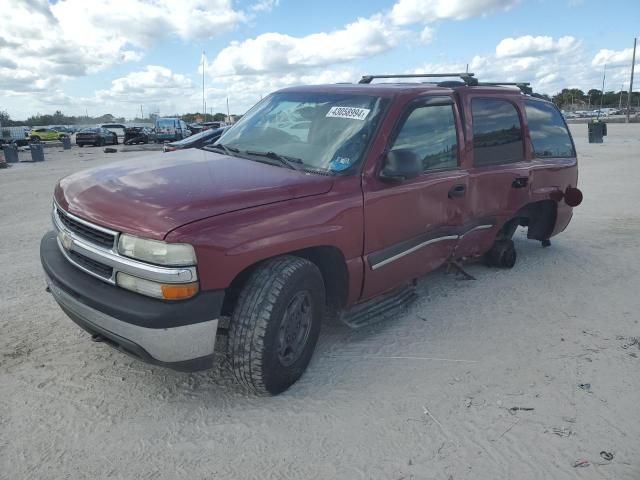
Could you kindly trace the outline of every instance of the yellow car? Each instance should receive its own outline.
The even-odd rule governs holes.
[[[62,132],[47,128],[38,128],[36,129],[32,129],[29,133],[29,138],[36,141],[55,140],[59,140],[68,135]]]

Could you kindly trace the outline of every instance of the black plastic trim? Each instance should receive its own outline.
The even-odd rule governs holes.
[[[484,225],[489,225],[494,226],[497,221],[493,218],[486,218],[459,226],[442,227],[431,231],[410,239],[395,244],[378,251],[367,256],[368,262],[371,268],[389,259],[431,240],[451,236],[462,236],[479,226]],[[449,241],[458,241],[452,239]]]
[[[46,274],[58,287],[84,304],[105,314],[127,323],[147,328],[159,329],[170,328],[199,323],[220,317],[225,294],[224,290],[207,291],[201,292],[191,299],[171,302],[150,298],[106,283],[82,271],[70,263],[59,250],[55,232],[49,232],[41,239],[40,252],[41,262]]]

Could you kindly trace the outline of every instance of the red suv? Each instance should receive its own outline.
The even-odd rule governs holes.
[[[519,225],[528,227],[528,238],[548,244],[551,237],[565,230],[580,199],[575,145],[560,113],[552,103],[520,91],[528,89],[478,83],[473,74],[454,74],[462,80],[437,83],[371,83],[373,77],[363,77],[360,83],[287,88],[271,94],[254,107],[213,146],[158,155],[141,161],[115,163],[70,175],[56,184],[52,215],[55,230],[46,234],[41,243],[41,259],[51,293],[68,316],[97,339],[148,362],[190,372],[212,366],[216,335],[228,335],[226,354],[237,380],[257,394],[278,394],[294,383],[306,369],[315,347],[323,317],[337,315],[353,327],[385,316],[410,300],[413,280],[441,266],[482,256],[490,266],[512,268],[517,257],[511,237]]]

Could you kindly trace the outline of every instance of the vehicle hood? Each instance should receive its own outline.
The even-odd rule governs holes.
[[[73,174],[60,180],[55,189],[55,199],[60,207],[83,219],[116,230],[156,239],[163,239],[171,230],[190,222],[234,211],[287,200],[326,193],[334,184],[331,177],[307,173],[239,158],[196,149],[189,149],[168,153],[162,153],[146,158],[133,158]]]

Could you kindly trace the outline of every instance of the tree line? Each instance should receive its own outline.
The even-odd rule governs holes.
[[[627,91],[605,91],[603,96],[602,90],[594,89],[589,90],[585,93],[583,90],[575,88],[570,89],[566,88],[552,97],[552,101],[559,107],[565,109],[571,109],[573,106],[576,109],[598,109],[601,104],[603,108],[617,108],[621,106],[622,109],[626,109],[627,103]],[[631,107],[637,108],[640,107],[640,92],[632,92]]]
[[[158,115],[152,114],[146,118],[139,118],[137,117],[132,120],[127,120],[123,117],[117,117],[111,114],[105,114],[97,117],[81,116],[70,116],[63,114],[60,110],[56,110],[53,114],[35,115],[28,117],[25,121],[17,120],[12,120],[9,114],[5,111],[0,110],[0,125],[5,126],[43,126],[66,125],[83,125],[94,124],[123,123],[127,122],[140,123],[154,123]],[[179,118],[188,123],[194,123],[200,121],[225,121],[226,117],[225,113],[206,114],[196,113],[165,115],[165,117],[175,118]]]

